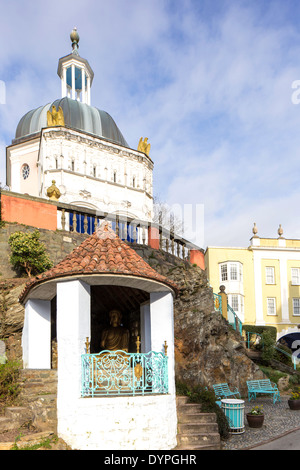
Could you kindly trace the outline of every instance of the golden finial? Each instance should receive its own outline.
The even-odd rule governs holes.
[[[90,346],[89,337],[86,337],[86,343],[85,341],[86,349],[86,354],[89,354],[90,350]]]
[[[256,235],[257,237],[258,230],[255,222],[252,230],[252,231],[255,237]]]
[[[137,353],[140,353],[140,347],[141,341],[140,343],[140,338],[141,337],[137,336],[136,344],[137,348]]]
[[[167,341],[164,341],[164,346],[165,356],[167,356],[167,350],[168,348]]]
[[[52,180],[52,184],[47,190],[47,196],[52,200],[56,200],[56,201],[60,198],[61,194],[60,190],[58,189],[56,185],[56,181],[54,180]]]

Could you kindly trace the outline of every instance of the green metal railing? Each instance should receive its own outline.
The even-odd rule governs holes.
[[[242,323],[236,313],[228,303],[227,305],[227,311],[228,321],[231,326],[242,335]]]
[[[156,394],[168,394],[168,358],[164,353],[151,351],[147,353],[128,353],[124,351],[111,351],[105,350],[98,354],[82,354],[82,381],[81,396],[86,397],[109,396],[130,396]]]
[[[236,313],[228,303],[227,304],[227,316],[229,324],[242,335],[242,323]],[[215,311],[219,311],[222,315],[223,314],[222,305],[222,296],[219,294],[214,294],[216,293],[213,294],[214,298],[214,307]]]

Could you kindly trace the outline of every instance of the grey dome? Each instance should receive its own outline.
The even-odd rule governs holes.
[[[127,143],[112,117],[106,112],[67,97],[65,97],[30,111],[23,116],[19,122],[17,128],[14,142],[24,137],[41,131],[41,129],[47,127],[47,111],[51,110],[54,105],[58,111],[59,106],[62,108],[64,116],[65,126],[92,134],[109,140],[122,146],[129,147]]]

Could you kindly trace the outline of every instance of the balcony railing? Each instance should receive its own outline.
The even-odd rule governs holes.
[[[58,217],[57,225],[59,229],[75,233],[88,234],[92,234],[96,228],[104,219],[111,223],[112,228],[121,239],[131,243],[135,243],[145,245],[149,245],[149,229],[155,229],[159,247],[162,250],[185,260],[190,260],[190,250],[198,250],[203,251],[202,249],[180,236],[175,234],[174,230],[166,228],[161,224],[128,217],[95,210],[58,202],[54,202],[57,205]]]
[[[82,354],[82,388],[81,393],[82,397],[119,396],[133,396],[155,394],[168,394],[168,358],[164,353],[151,351],[147,353],[128,353],[124,351],[111,351],[105,350],[98,354]]]

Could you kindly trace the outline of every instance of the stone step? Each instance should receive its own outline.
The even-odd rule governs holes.
[[[5,415],[0,418],[0,432],[5,432],[14,429],[18,428],[32,421],[33,417],[31,410],[26,407],[7,407],[5,410]]]
[[[181,434],[190,434],[201,433],[201,434],[205,433],[209,434],[210,433],[218,433],[218,424],[216,423],[207,423],[203,422],[205,423],[190,423],[178,424],[178,433]]]
[[[216,432],[214,433],[200,433],[196,432],[198,433],[178,434],[177,437],[177,442],[178,446],[192,446],[194,449],[196,445],[197,446],[220,445],[220,434]]]
[[[202,409],[201,404],[193,403],[185,403],[187,404],[179,405],[177,408],[178,413],[183,414],[190,414],[201,413],[202,411]]]
[[[15,441],[1,442],[0,440],[0,450],[10,450],[17,445],[18,449],[24,449],[24,448],[33,446],[42,442],[48,439],[53,439],[54,435],[55,434],[51,431],[45,431],[41,432],[36,432],[28,434],[23,436],[21,434]]]
[[[195,414],[189,413],[188,414],[184,413],[178,412],[178,422],[181,423],[215,423],[217,422],[215,413],[193,413]]]

